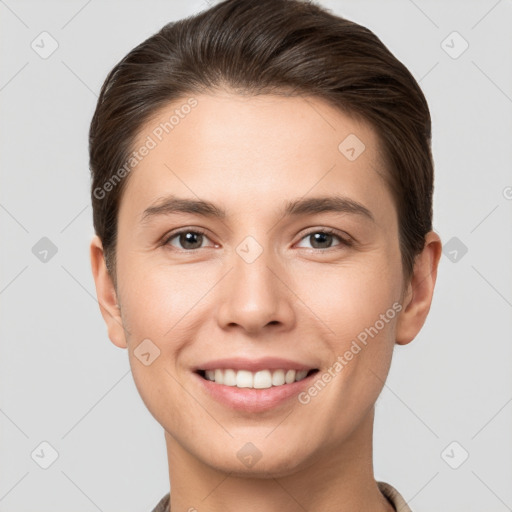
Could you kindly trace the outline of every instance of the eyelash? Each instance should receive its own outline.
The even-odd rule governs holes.
[[[312,248],[309,250],[324,252],[337,249],[338,246],[349,247],[353,246],[353,241],[340,235],[337,231],[331,228],[325,228],[319,229],[317,228],[305,233],[300,240],[301,241],[311,235],[319,233],[333,235],[341,242],[335,246],[323,249],[317,248]],[[185,233],[191,233],[200,234],[208,238],[207,232],[199,228],[188,229],[186,228],[175,232],[171,232],[168,236],[165,237],[161,245],[166,246],[170,246],[169,242],[178,236]],[[177,249],[173,247],[174,250],[185,252],[194,252],[202,248],[192,249]]]

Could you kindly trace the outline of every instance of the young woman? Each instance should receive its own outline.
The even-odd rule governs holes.
[[[341,511],[411,511],[396,488],[374,479],[372,456],[374,405],[387,378],[394,346],[411,342],[422,327],[431,304],[441,250],[440,238],[432,229],[433,162],[431,152],[431,120],[426,100],[414,78],[371,31],[308,2],[293,0],[226,0],[195,16],[169,24],[135,48],[112,69],[103,86],[90,129],[90,158],[95,233],[91,246],[91,261],[98,299],[111,342],[128,350],[133,376],[143,401],[165,432],[171,493],[164,496],[154,511]]]

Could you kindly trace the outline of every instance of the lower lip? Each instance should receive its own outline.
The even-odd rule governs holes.
[[[295,397],[309,385],[318,372],[316,372],[301,380],[288,384],[263,389],[245,388],[239,388],[235,386],[228,386],[204,379],[201,375],[194,373],[195,377],[198,379],[206,391],[216,400],[227,407],[241,411],[252,412],[259,412],[269,410]]]

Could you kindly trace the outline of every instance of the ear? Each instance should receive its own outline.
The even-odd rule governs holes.
[[[90,246],[90,255],[92,271],[95,283],[97,297],[101,313],[107,326],[108,335],[112,343],[120,348],[127,348],[126,338],[121,315],[121,311],[118,303],[116,291],[109,273],[106,266],[101,239],[96,234],[92,240]]]
[[[413,273],[404,296],[403,309],[397,321],[396,334],[396,343],[402,345],[408,344],[415,338],[424,324],[430,308],[437,276],[438,265],[442,251],[442,246],[440,238],[434,231],[430,231],[425,238],[425,245],[423,251],[416,256]]]

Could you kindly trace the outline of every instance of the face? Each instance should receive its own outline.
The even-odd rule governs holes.
[[[150,412],[166,430],[168,441],[203,463],[220,470],[256,474],[288,474],[342,448],[370,416],[387,375],[401,315],[404,284],[399,246],[397,214],[392,196],[384,180],[377,136],[371,127],[344,114],[318,99],[274,96],[244,97],[227,93],[196,96],[197,106],[180,110],[187,98],[162,110],[139,134],[137,148],[152,138],[155,144],[131,172],[120,204],[117,249],[117,298],[120,308],[119,322],[110,322],[109,335],[114,344],[128,348],[134,381]],[[177,109],[184,112],[172,129],[161,129]],[[252,467],[251,456],[261,459]]]

